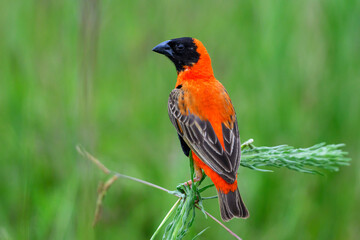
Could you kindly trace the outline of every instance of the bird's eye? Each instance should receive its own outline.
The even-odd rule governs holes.
[[[183,44],[179,43],[181,44],[178,44],[175,46],[177,51],[181,51],[185,48]]]

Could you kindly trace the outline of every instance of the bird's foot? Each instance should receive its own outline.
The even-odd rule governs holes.
[[[192,180],[194,181],[190,180],[184,183],[184,185],[190,187],[191,188],[193,183],[198,182],[202,179],[202,174],[198,176],[197,176]]]

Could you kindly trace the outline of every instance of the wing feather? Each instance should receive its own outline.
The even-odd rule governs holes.
[[[174,89],[170,94],[168,104],[168,110],[169,116],[179,135],[192,151],[208,166],[223,178],[227,182],[232,183],[236,180],[236,176],[240,161],[240,142],[236,117],[232,128],[229,128],[222,123],[222,130],[224,142],[224,149],[222,146],[210,122],[206,120],[202,120],[198,117],[188,111],[185,116],[179,108],[179,99],[184,97],[185,92],[181,89]]]

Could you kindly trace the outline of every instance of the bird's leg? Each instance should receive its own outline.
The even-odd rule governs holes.
[[[203,174],[201,168],[197,165],[195,161],[193,162],[194,164],[195,177],[193,179],[194,182],[197,182],[201,180],[203,176]],[[185,185],[189,185],[187,186],[191,187],[193,182],[191,181],[193,180],[188,180],[190,181],[185,182]]]

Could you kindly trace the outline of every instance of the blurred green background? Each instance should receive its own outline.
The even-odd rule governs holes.
[[[169,60],[150,51],[156,44],[175,37],[190,36],[200,39],[206,46],[212,58],[215,75],[227,88],[237,112],[242,142],[253,137],[256,145],[272,146],[286,143],[298,147],[306,147],[322,141],[347,144],[345,149],[353,160],[351,166],[341,168],[339,172],[321,176],[298,173],[285,169],[276,169],[274,173],[262,173],[240,167],[239,187],[252,216],[247,220],[234,220],[225,224],[244,239],[358,239],[360,232],[360,165],[358,161],[360,154],[360,2],[355,0],[252,1],[188,1],[123,1],[103,0],[23,1],[1,0],[0,8],[0,239],[148,239],[176,200],[173,196],[128,180],[120,180],[113,185],[105,199],[102,218],[95,228],[91,226],[93,217],[99,180],[106,180],[106,176],[90,163],[79,156],[74,147],[79,143],[100,159],[113,170],[150,181],[170,189],[189,179],[188,161],[182,153],[175,131],[167,116],[167,98],[176,81],[176,70]],[[190,239],[204,228],[211,226],[199,239],[233,239],[226,231],[198,212],[194,226],[186,239]],[[217,200],[208,200],[204,207],[216,217],[220,218]],[[216,193],[213,188],[206,195]]]

